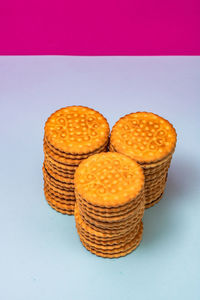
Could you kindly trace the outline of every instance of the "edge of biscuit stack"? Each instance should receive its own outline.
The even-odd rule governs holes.
[[[175,150],[177,137],[176,132],[172,124],[163,118],[155,114],[146,112],[138,112],[129,114],[119,119],[113,127],[110,139],[110,151],[118,152],[128,156],[138,162],[144,170],[145,180],[145,188],[146,208],[152,207],[154,205],[161,199],[164,192],[167,179],[168,172],[173,154]]]
[[[143,228],[142,218],[144,213],[145,204],[144,191],[144,177],[142,168],[136,162],[121,154],[108,152],[94,155],[85,160],[80,164],[75,173],[75,191],[76,195],[75,218],[77,230],[81,241],[87,250],[98,256],[110,258],[115,258],[126,255],[134,250],[140,243],[142,238]]]
[[[74,174],[81,161],[96,153],[107,151],[108,142],[110,129],[107,120],[98,112],[90,108],[81,106],[68,106],[57,111],[50,116],[45,124],[43,149],[44,151],[43,176],[44,180],[44,189],[45,197],[49,205],[55,210],[64,214],[73,215],[74,213],[75,202],[74,185]]]
[[[45,124],[43,149],[44,153],[43,173],[45,198],[51,207],[62,214],[75,215],[76,228],[83,246],[92,253],[102,257],[113,258],[124,256],[136,249],[142,240],[143,228],[142,218],[145,209],[153,206],[160,200],[164,192],[169,168],[176,145],[177,137],[175,129],[167,120],[153,113],[142,112],[132,113],[120,118],[113,127],[109,138],[110,129],[107,120],[98,112],[87,107],[79,106],[68,106],[57,111],[50,116]],[[106,152],[110,140],[109,148],[111,152]]]

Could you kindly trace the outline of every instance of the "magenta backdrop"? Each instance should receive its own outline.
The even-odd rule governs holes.
[[[0,54],[5,55],[27,55],[31,54],[42,55],[56,55],[60,54],[79,55],[200,55],[200,0],[123,0],[119,1],[115,0],[70,0],[72,1],[62,0],[53,1],[47,0],[20,0],[16,1],[12,0],[0,0]]]

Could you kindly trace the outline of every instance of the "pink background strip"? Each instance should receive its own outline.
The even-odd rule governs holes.
[[[32,1],[22,0],[0,0],[0,55],[200,55],[200,0],[170,0],[166,1],[158,0],[103,0],[99,1],[93,0],[59,0],[55,1],[39,0]]]

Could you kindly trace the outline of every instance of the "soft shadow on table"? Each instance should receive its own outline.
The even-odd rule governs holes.
[[[198,183],[198,172],[195,163],[193,166],[192,162],[184,158],[180,158],[173,161],[170,169],[169,170],[167,183],[164,195],[158,204],[153,207],[146,210],[145,211],[143,219],[144,225],[144,230],[143,239],[142,243],[143,247],[151,247],[154,243],[158,243],[169,235],[176,234],[180,230],[179,225],[177,221],[175,210],[177,210],[180,205],[184,205],[184,201],[186,195],[190,196],[190,191],[192,191]]]

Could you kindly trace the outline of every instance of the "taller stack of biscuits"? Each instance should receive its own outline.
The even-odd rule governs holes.
[[[144,112],[136,112],[122,117],[114,126],[111,133],[110,144],[110,150],[124,154],[137,161],[143,167],[145,178],[145,188],[146,208],[150,207],[157,203],[162,197],[165,187],[168,171],[175,148],[176,144],[176,132],[173,126],[166,120],[156,114]]]
[[[45,125],[44,144],[44,153],[45,157],[43,166],[44,184],[44,191],[47,202],[56,210],[64,214],[73,214],[74,212],[75,201],[74,186],[74,173],[81,161],[96,153],[106,151],[109,137],[109,126],[107,120],[98,112],[90,108],[79,106],[71,106],[58,110],[49,117]]]
[[[91,252],[99,256],[111,258],[123,256],[134,250],[139,244],[142,238],[143,227],[142,220],[145,205],[144,192],[144,177],[142,168],[133,160],[121,154],[108,152],[94,155],[83,161],[76,170],[75,177],[75,190],[76,196],[75,217],[77,230],[83,245]]]

